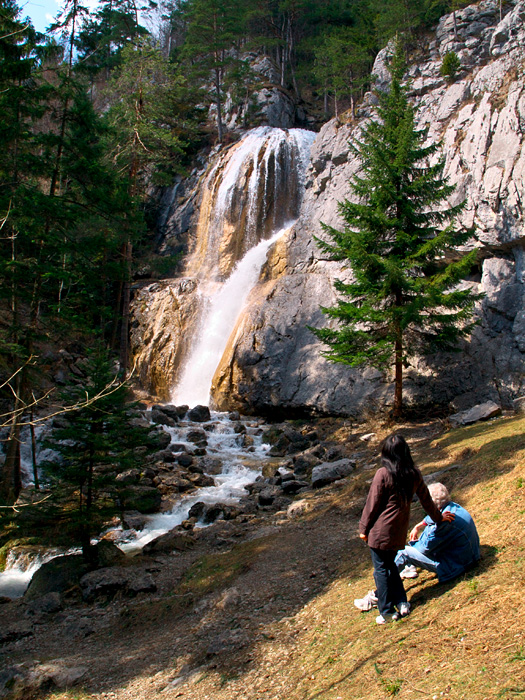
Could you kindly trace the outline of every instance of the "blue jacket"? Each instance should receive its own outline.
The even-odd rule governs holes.
[[[427,526],[420,538],[413,546],[437,563],[437,574],[440,582],[444,582],[457,577],[479,561],[481,555],[480,551],[479,538],[473,519],[467,511],[457,503],[451,501],[442,509],[442,513],[448,511],[455,513],[455,519],[452,523],[444,522],[437,527],[428,515],[425,519]]]

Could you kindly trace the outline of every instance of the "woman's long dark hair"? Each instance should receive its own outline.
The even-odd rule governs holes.
[[[381,460],[382,464],[391,475],[394,483],[394,487],[402,499],[404,503],[408,502],[413,496],[413,487],[416,474],[416,469],[410,451],[409,447],[402,435],[396,433],[388,437],[383,444],[381,455]]]

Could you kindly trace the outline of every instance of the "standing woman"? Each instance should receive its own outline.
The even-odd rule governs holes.
[[[375,620],[379,624],[408,615],[410,608],[404,588],[395,561],[396,552],[405,547],[410,515],[410,506],[413,497],[416,493],[424,509],[438,526],[445,521],[451,522],[454,518],[452,513],[446,512],[442,514],[433,501],[419,469],[415,466],[408,446],[404,438],[399,434],[393,434],[385,440],[381,454],[381,466],[375,474],[359,524],[360,537],[369,545],[374,569],[374,577],[377,590],[378,606],[380,614]]]

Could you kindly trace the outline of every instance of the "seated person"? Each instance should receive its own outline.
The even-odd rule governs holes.
[[[402,577],[407,578],[415,577],[414,567],[422,568],[437,574],[440,583],[448,581],[460,575],[475,565],[480,559],[479,537],[473,519],[465,509],[450,499],[449,492],[443,484],[436,483],[429,486],[429,491],[434,502],[442,512],[449,511],[455,514],[454,522],[442,524],[438,529],[429,516],[415,526],[409,534],[410,544],[398,553],[395,560]],[[377,604],[377,598],[374,591],[370,591],[363,599],[356,599],[353,604],[362,611],[368,611]]]

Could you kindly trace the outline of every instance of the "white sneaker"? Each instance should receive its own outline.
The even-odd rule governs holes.
[[[382,625],[387,623],[389,622],[396,621],[400,619],[399,613],[387,614],[383,615],[381,614],[376,617],[376,624]]]
[[[409,615],[410,613],[410,603],[406,602],[403,602],[399,604],[398,608],[400,617],[405,617]]]
[[[355,607],[364,612],[371,610],[373,607],[377,607],[378,599],[374,591],[370,590],[363,599],[355,599],[354,602]]]
[[[407,565],[400,573],[400,577],[403,579],[412,579],[418,577],[418,573],[416,567],[413,565]]]

